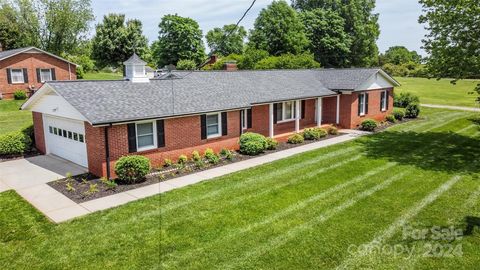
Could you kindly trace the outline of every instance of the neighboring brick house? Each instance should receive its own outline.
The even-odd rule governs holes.
[[[23,90],[29,95],[42,86],[44,82],[48,81],[63,80],[76,80],[76,64],[75,64],[55,55],[49,53],[34,47],[22,48],[4,51],[0,51],[0,99],[12,99],[14,91]]]
[[[324,69],[302,70],[174,72],[151,80],[145,74],[145,63],[135,55],[126,62],[126,79],[115,81],[80,81],[48,82],[31,98],[24,105],[21,109],[33,111],[37,148],[43,153],[57,155],[88,168],[91,173],[100,176],[113,176],[114,164],[121,156],[135,154],[146,156],[151,160],[152,166],[161,166],[165,158],[176,160],[180,154],[191,154],[193,150],[204,151],[207,147],[219,151],[223,148],[238,149],[238,139],[241,134],[248,131],[255,132],[282,140],[288,135],[308,127],[335,124],[345,128],[355,128],[364,118],[384,119],[393,109],[393,87],[399,84],[380,69]]]

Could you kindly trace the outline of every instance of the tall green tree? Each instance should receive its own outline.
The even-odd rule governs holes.
[[[378,61],[378,49],[376,42],[380,33],[378,21],[378,14],[373,13],[375,6],[375,0],[292,0],[292,6],[298,10],[303,11],[312,10],[318,8],[337,12],[345,21],[345,31],[351,37],[352,41],[350,48],[349,63],[353,66],[369,66],[376,65]]]
[[[154,60],[159,67],[171,64],[176,65],[179,60],[192,60],[199,64],[205,60],[205,48],[202,39],[203,36],[202,31],[196,21],[190,18],[183,17],[176,15],[165,15],[159,24],[159,37],[157,41],[152,44],[152,51]]]
[[[40,47],[40,22],[36,8],[35,10],[34,2],[27,0],[14,0],[12,1],[0,1],[1,4],[0,9],[0,41],[4,49],[13,49],[21,47],[33,46]]]
[[[308,40],[305,33],[305,28],[296,11],[283,0],[279,1],[274,1],[266,8],[261,11],[254,24],[254,29],[251,31],[249,39],[249,46],[258,49],[267,51],[270,54],[276,56],[287,53],[297,54],[303,52],[308,45]]]
[[[480,78],[480,6],[478,0],[448,1],[450,0],[419,0],[423,7],[423,14],[419,19],[419,23],[426,23],[426,28],[429,32],[423,41],[425,50],[431,55],[427,61],[427,67],[430,73],[439,78],[453,78],[457,79],[474,78]],[[475,90],[480,93],[480,83]]]
[[[380,55],[379,60],[380,65],[383,65],[388,63],[396,65],[408,64],[409,63],[420,64],[422,59],[422,57],[415,51],[411,51],[406,48],[407,47],[401,46],[393,46],[388,49],[387,49],[385,53]]]
[[[215,28],[207,32],[206,37],[207,43],[212,53],[217,53],[221,55],[226,56],[232,54],[241,54],[243,51],[244,43],[247,33],[243,26],[238,27],[234,24],[229,24],[231,25],[226,25],[221,28]]]
[[[92,57],[96,62],[97,67],[102,68],[108,66],[117,68],[135,52],[141,57],[148,61],[147,53],[149,53],[148,42],[147,38],[143,35],[141,22],[135,19],[126,21],[124,14],[109,14],[104,16],[103,21],[96,26],[96,33],[92,40]]]
[[[301,12],[300,15],[306,30],[306,34],[310,42],[309,49],[314,55],[316,61],[320,62],[323,67],[343,67],[348,66],[349,62],[348,58],[352,41],[350,37],[344,30],[345,20],[337,13],[331,10],[317,9]]]

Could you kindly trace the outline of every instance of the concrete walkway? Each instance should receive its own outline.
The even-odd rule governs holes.
[[[424,107],[435,108],[447,109],[456,110],[467,111],[480,112],[480,108],[471,107],[455,106],[446,105],[432,104],[422,104],[420,105]]]
[[[59,223],[91,213],[125,204],[129,202],[144,198],[176,189],[239,171],[288,157],[297,154],[352,140],[358,137],[369,133],[356,130],[341,130],[341,132],[347,134],[333,138],[308,144],[246,160],[207,170],[176,178],[166,181],[112,195],[78,204],[69,199],[65,196],[44,183],[33,184],[26,188],[18,188],[12,187],[24,198],[40,211],[53,221]],[[62,177],[58,176],[50,178],[50,182]],[[4,174],[0,167],[0,175]],[[37,178],[32,175],[31,179]]]

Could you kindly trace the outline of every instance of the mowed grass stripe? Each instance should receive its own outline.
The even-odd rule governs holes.
[[[461,119],[472,116],[472,114],[463,114],[465,113],[457,115],[458,116],[454,118],[437,124],[430,127],[426,129],[421,131],[420,133],[425,133],[433,130],[440,129],[444,127],[449,126],[451,123],[459,121]]]
[[[167,260],[179,260],[174,262],[179,265],[182,261],[190,259],[194,255],[198,256],[204,252],[215,248],[215,247],[223,242],[232,240],[248,233],[255,229],[266,226],[301,210],[323,199],[329,199],[336,198],[342,192],[347,194],[351,193],[349,187],[364,181],[373,176],[391,168],[397,164],[389,161],[389,163],[366,172],[366,173],[349,180],[333,186],[314,195],[297,202],[285,208],[264,217],[264,219],[233,230],[228,234],[213,241],[202,245],[195,249],[188,250],[187,252],[178,251],[170,254],[163,259]],[[170,267],[168,263],[164,263],[164,267]]]
[[[423,115],[424,119],[416,119],[412,121],[393,128],[394,129],[401,129],[401,131],[407,132],[417,128],[421,128],[421,127],[430,125],[431,123],[442,119],[447,118],[451,115],[451,111],[442,111],[440,112],[434,112],[428,115],[429,116],[424,116]]]
[[[429,130],[433,127],[434,127],[438,125],[442,125],[447,122],[454,120],[456,120],[465,116],[465,112],[455,112],[440,116],[436,115],[433,115],[432,120],[433,121],[429,121],[415,125],[413,125],[406,129],[403,130],[405,131],[418,131],[420,132]]]

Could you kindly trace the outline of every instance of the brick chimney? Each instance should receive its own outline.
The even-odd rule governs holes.
[[[224,63],[224,70],[229,71],[234,71],[238,70],[236,61],[228,61]]]
[[[209,61],[208,60],[207,64],[215,64],[218,60],[218,56],[216,55],[211,55]]]

